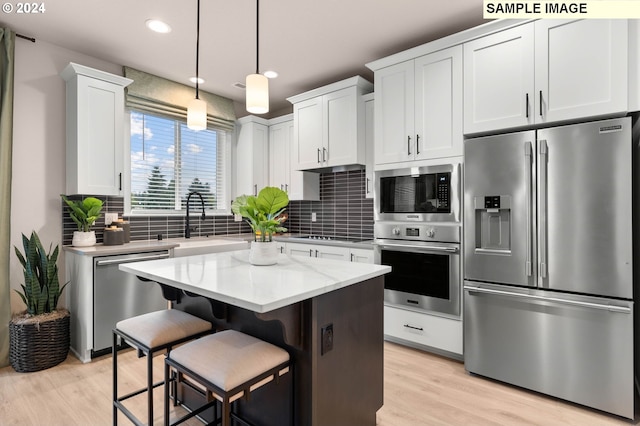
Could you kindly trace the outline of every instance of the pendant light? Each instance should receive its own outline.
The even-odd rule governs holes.
[[[196,51],[196,97],[189,103],[187,111],[187,126],[189,129],[197,131],[206,129],[207,125],[207,121],[206,102],[200,99],[199,98],[199,50],[200,16],[200,0],[197,0],[197,28]]]
[[[246,108],[248,112],[256,114],[263,114],[269,112],[269,101],[268,78],[259,73],[259,0],[256,0],[256,70],[255,74],[251,74],[246,77]]]

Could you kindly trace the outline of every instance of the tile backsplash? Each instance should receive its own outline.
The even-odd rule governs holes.
[[[285,225],[290,233],[313,234],[330,237],[346,237],[365,240],[373,238],[373,199],[365,199],[365,174],[364,170],[320,174],[320,201],[291,201],[287,209],[288,219]],[[163,239],[184,237],[185,221],[184,216],[160,216],[124,216],[130,223],[131,241],[157,239],[160,234]],[[197,227],[197,231],[192,231],[192,236],[229,235],[250,233],[251,229],[245,221],[235,222],[232,216],[207,216],[203,222],[198,214],[194,214],[190,219],[190,224]],[[95,196],[104,201],[103,212],[117,212],[119,217],[123,217],[124,207],[124,197],[102,196]],[[77,228],[67,212],[66,204],[62,200],[63,245],[70,245],[73,233]],[[96,231],[97,242],[103,242],[104,213],[96,222],[92,229]],[[88,195],[73,195],[69,199],[80,199]],[[312,213],[316,213],[316,221],[312,221]]]
[[[285,225],[290,233],[312,234],[329,237],[345,237],[365,240],[373,238],[374,219],[373,214],[373,199],[365,199],[365,170],[360,170],[320,174],[320,201],[291,201],[287,210],[289,217]],[[311,220],[315,212],[316,221]]]

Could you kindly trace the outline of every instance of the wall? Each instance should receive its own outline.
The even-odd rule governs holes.
[[[65,81],[58,75],[70,61],[108,72],[121,75],[121,66],[110,63],[39,40],[35,43],[21,39],[16,39],[15,56],[14,114],[11,227],[11,245],[22,248],[21,233],[29,235],[33,229],[38,233],[45,247],[62,243],[61,205],[60,194],[65,193]],[[11,287],[18,289],[23,282],[22,269],[12,249],[10,269]],[[17,312],[25,308],[17,295],[12,291],[11,300],[12,312]],[[60,279],[64,283],[64,252],[61,252],[58,264],[61,269]]]

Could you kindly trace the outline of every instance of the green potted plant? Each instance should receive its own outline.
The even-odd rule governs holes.
[[[65,195],[61,194],[62,198],[67,205],[70,216],[77,226],[78,230],[73,232],[72,245],[82,247],[91,246],[96,243],[95,231],[91,231],[91,227],[100,216],[103,202],[95,197],[88,197],[81,200],[69,200]]]
[[[254,236],[251,246],[250,262],[255,265],[271,265],[277,263],[277,249],[272,240],[273,235],[280,232],[286,232],[287,229],[281,226],[285,219],[283,215],[289,200],[286,192],[276,187],[265,187],[255,196],[241,195],[232,202],[231,209],[234,214],[238,214],[245,218],[253,230]]]
[[[59,286],[57,260],[59,249],[57,245],[54,250],[45,251],[36,232],[32,231],[30,238],[22,235],[24,254],[15,246],[15,252],[23,268],[24,282],[21,286],[23,291],[15,290],[26,305],[26,311],[13,317],[9,323],[10,345],[9,357],[11,366],[18,372],[37,371],[55,366],[66,359],[70,343],[70,312],[66,309],[56,309],[61,294],[68,283]]]

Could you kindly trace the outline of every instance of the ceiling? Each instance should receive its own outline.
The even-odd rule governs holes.
[[[260,71],[275,70],[280,76],[270,81],[270,112],[266,118],[292,111],[286,98],[358,74],[373,81],[373,74],[364,64],[401,51],[483,23],[482,0],[264,0],[260,4]],[[132,67],[176,81],[193,85],[187,80],[195,75],[196,0],[66,0],[44,3],[47,9],[41,14],[4,13],[0,15],[0,26],[6,26],[21,34],[51,43],[113,63]],[[201,0],[200,58],[199,75],[206,80],[201,89],[235,100],[238,117],[248,114],[244,110],[244,90],[234,86],[238,81],[243,83],[246,75],[256,70],[256,0]],[[154,33],[146,28],[145,21],[151,18],[163,20],[173,29],[169,34]]]

